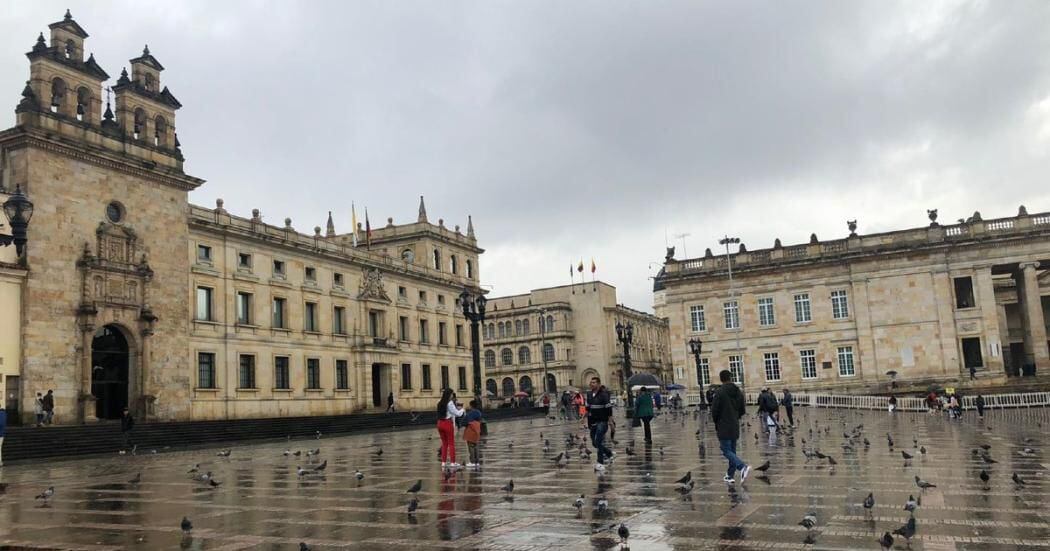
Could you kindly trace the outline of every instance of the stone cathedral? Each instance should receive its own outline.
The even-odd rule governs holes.
[[[432,408],[443,386],[472,392],[479,377],[471,369],[469,324],[456,308],[461,291],[479,292],[478,247],[471,220],[465,229],[430,223],[421,197],[417,221],[406,223],[337,233],[329,215],[328,228],[299,233],[289,220],[271,226],[257,210],[243,217],[226,212],[221,201],[209,208],[189,204],[188,193],[205,182],[185,172],[175,116],[182,105],[160,78],[165,68],[146,47],[111,84],[112,102],[101,93],[110,76],[84,46],[89,33],[68,13],[37,38],[28,54],[29,76],[16,109],[16,126],[0,132],[0,202],[19,188],[35,205],[25,254],[17,259],[9,247],[0,250],[0,328],[10,329],[0,340],[0,388],[4,388],[4,406],[24,420],[32,416],[35,393],[54,389],[58,424],[116,418],[127,406],[142,420],[176,420],[341,414],[385,407],[391,393],[400,409]]]

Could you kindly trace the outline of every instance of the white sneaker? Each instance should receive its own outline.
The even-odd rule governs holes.
[[[735,479],[727,475],[726,474],[723,478],[724,482],[731,484],[735,483]]]
[[[465,466],[468,468],[474,468],[478,466],[478,464],[474,463],[467,463]]]
[[[453,469],[458,469],[462,467],[462,465],[453,462],[448,464],[448,468]]]
[[[745,467],[741,470],[740,481],[742,483],[745,481],[751,470],[751,468],[749,465],[745,465]]]
[[[448,463],[443,461],[441,463],[441,467],[444,468],[448,466]]]
[[[594,466],[594,470],[600,472],[604,472],[605,470],[605,465],[604,465],[600,463],[596,463]]]

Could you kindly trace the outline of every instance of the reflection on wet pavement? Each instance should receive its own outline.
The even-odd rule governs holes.
[[[525,420],[493,422],[483,449],[484,468],[444,476],[437,461],[437,431],[427,430],[236,446],[228,459],[208,450],[6,465],[0,473],[0,542],[16,546],[71,549],[298,549],[301,541],[313,549],[618,549],[617,527],[622,521],[630,528],[629,548],[637,551],[727,548],[804,549],[879,549],[879,537],[904,525],[910,515],[903,508],[910,495],[921,498],[911,550],[1050,548],[1050,460],[1046,449],[1050,409],[991,412],[983,422],[971,414],[958,422],[936,414],[802,410],[797,428],[768,441],[753,418],[743,428],[739,454],[754,466],[770,461],[765,477],[756,471],[744,485],[723,483],[725,468],[711,424],[690,414],[664,415],[654,422],[654,444],[644,447],[640,431],[621,421],[613,463],[601,478],[573,442],[567,466],[558,469],[553,460],[567,445],[568,436],[585,437],[578,424]],[[408,514],[409,486],[422,479],[417,512]],[[685,492],[674,482],[691,470],[694,488]],[[809,512],[817,519],[811,532],[798,524]],[[937,486],[923,491],[915,485],[915,475]],[[51,485],[56,489],[52,499],[33,499]],[[870,491],[876,501],[869,511],[862,503]],[[193,523],[189,533],[179,527],[184,515]],[[904,538],[895,535],[895,548],[906,549]],[[982,469],[990,475],[987,485],[979,478]],[[513,479],[514,492],[500,490]],[[582,493],[584,500],[579,510],[573,504]],[[456,450],[465,457],[465,446],[460,440]],[[895,439],[892,451],[885,434]],[[904,461],[901,450],[915,457]]]

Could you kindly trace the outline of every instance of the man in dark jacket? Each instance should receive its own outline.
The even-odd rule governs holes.
[[[981,419],[984,417],[985,401],[982,395],[979,394],[975,400],[975,404],[978,414]]]
[[[131,432],[134,426],[135,421],[130,413],[128,408],[124,407],[121,419],[121,431],[123,439],[123,444],[124,448],[128,448],[132,445]]]
[[[42,405],[44,413],[44,424],[51,425],[54,414],[54,397],[53,390],[49,389],[42,400]]]
[[[598,452],[596,470],[603,471],[606,458],[610,458],[614,455],[604,444],[604,440],[608,427],[608,423],[613,407],[608,390],[602,385],[598,377],[593,377],[590,382],[590,390],[586,395],[587,420],[592,443]]]
[[[781,403],[784,407],[788,418],[789,427],[794,425],[793,418],[793,398],[788,388],[784,388]]]
[[[736,454],[736,445],[740,435],[740,419],[745,413],[745,407],[744,396],[740,390],[732,381],[732,373],[728,370],[722,370],[719,375],[721,383],[719,390],[715,394],[711,404],[712,418],[715,424],[721,450],[728,462],[728,469],[723,481],[733,484],[736,471],[741,471],[740,482],[744,483],[751,469]]]

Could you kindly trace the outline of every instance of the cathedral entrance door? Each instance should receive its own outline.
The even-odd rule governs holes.
[[[96,399],[96,416],[100,419],[117,419],[121,417],[123,408],[128,407],[129,397],[129,348],[127,340],[121,330],[113,325],[106,325],[96,333],[92,342],[92,393]]]

